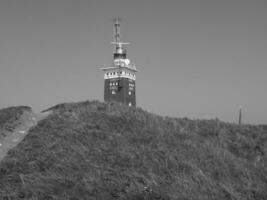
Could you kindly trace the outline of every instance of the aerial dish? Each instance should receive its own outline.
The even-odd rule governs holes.
[[[130,64],[130,60],[129,59],[125,59],[125,64],[128,65]]]

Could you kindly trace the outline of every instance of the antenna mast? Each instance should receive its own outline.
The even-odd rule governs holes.
[[[114,43],[118,44],[119,42],[120,44],[120,18],[118,17],[114,19]]]
[[[122,46],[125,45],[129,44],[130,43],[125,43],[120,41],[120,21],[121,21],[119,17],[118,17],[114,19],[114,41],[111,43],[113,44],[115,48],[114,49],[114,59],[126,59],[126,49]]]

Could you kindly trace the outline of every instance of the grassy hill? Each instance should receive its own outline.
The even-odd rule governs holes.
[[[103,200],[140,200],[144,199],[165,200],[173,199],[182,200],[262,200],[267,199],[267,126],[238,125],[222,122],[217,119],[211,120],[190,120],[186,118],[180,119],[162,117],[146,112],[139,108],[132,108],[114,103],[102,103],[95,101],[77,103],[69,103],[58,105],[49,109],[52,113],[35,126],[18,146],[11,150],[0,164],[0,198],[5,199],[88,200],[92,199]]]

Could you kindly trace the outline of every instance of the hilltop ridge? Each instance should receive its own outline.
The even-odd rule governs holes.
[[[13,107],[5,108],[0,110],[0,161],[1,161],[8,151],[13,148],[27,135],[28,131],[31,127],[35,126],[39,120],[46,116],[45,114],[41,114],[33,112],[31,108],[27,106],[15,106],[17,107]]]
[[[133,108],[115,103],[101,103],[97,101],[88,101],[84,102],[60,104],[46,110],[51,113],[30,130],[28,134],[15,148],[11,149],[0,164],[0,198],[27,199],[87,199],[131,199],[158,199],[199,200],[212,199],[259,200],[267,199],[267,126],[238,125],[222,122],[217,119],[211,120],[195,120],[164,117],[149,113],[139,108]]]

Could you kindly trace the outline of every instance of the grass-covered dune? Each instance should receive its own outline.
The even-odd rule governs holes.
[[[105,200],[119,199],[130,200],[140,200],[145,199],[166,200],[170,199],[185,200],[267,200],[267,126],[238,125],[221,122],[217,119],[211,120],[201,120],[177,119],[158,116],[139,109],[132,108],[114,103],[88,102],[62,104],[51,108],[52,114],[37,124],[17,147],[11,150],[0,164],[0,195],[2,199],[23,199],[88,200],[92,199]]]

